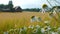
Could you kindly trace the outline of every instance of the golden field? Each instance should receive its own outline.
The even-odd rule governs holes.
[[[0,33],[10,30],[10,29],[16,29],[16,28],[20,28],[24,26],[28,27],[29,25],[34,25],[35,26],[35,25],[39,25],[43,27],[45,26],[44,21],[51,21],[50,24],[51,27],[60,27],[60,23],[59,23],[60,21],[58,20],[59,18],[58,18],[58,14],[55,15],[55,14],[53,18],[49,17],[49,13],[47,12],[46,13],[41,13],[41,12],[22,12],[20,13],[20,12],[15,12],[15,13],[13,13],[11,12],[9,13],[9,12],[0,12]],[[31,23],[31,21],[30,20],[32,16],[37,16],[37,17],[40,17],[43,20],[39,22],[34,22],[34,23]],[[55,18],[57,19],[56,21]],[[54,17],[56,17],[54,18]],[[60,14],[60,13],[59,13]]]

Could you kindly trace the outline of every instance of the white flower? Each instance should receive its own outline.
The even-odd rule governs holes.
[[[60,31],[60,27],[59,26],[58,31]]]
[[[56,15],[56,13],[57,9],[55,8],[53,12],[54,15]]]
[[[31,23],[36,21],[35,17],[34,19],[33,17],[31,20]]]
[[[48,31],[49,30],[52,28],[48,27]]]
[[[45,31],[45,29],[43,28],[41,28],[41,32],[44,33]]]
[[[55,34],[55,32],[52,32],[52,34]]]
[[[48,26],[43,27],[45,28],[41,28],[41,32],[43,33],[50,30],[51,28]]]
[[[53,14],[56,15],[56,11],[54,11]]]
[[[8,34],[8,32],[4,32],[4,34]]]
[[[24,29],[20,28],[20,32],[24,31],[22,30]]]
[[[42,9],[42,13],[45,13],[45,9]]]
[[[41,18],[39,16],[37,19],[37,22],[40,22],[41,20]]]
[[[35,29],[31,32],[36,33],[37,33],[37,31],[39,30]]]
[[[27,27],[33,29],[34,27],[34,25],[29,25],[31,26]]]
[[[31,22],[40,22],[41,18],[37,16],[32,16],[31,18]]]
[[[49,17],[52,18],[53,17],[53,13],[51,12],[50,11]]]
[[[36,25],[37,30],[39,28],[41,27],[38,25]]]
[[[27,27],[24,26],[24,30],[27,30]]]
[[[58,32],[52,32],[52,34],[58,34]]]
[[[35,22],[36,20],[36,16],[32,16],[31,18],[31,22]]]
[[[47,30],[49,31],[51,29],[50,26],[47,26]]]

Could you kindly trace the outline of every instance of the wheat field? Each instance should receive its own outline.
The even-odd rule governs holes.
[[[48,12],[44,13],[38,12],[20,12],[22,13],[18,12],[13,13],[11,12],[0,12],[0,34],[2,34],[2,33],[11,29],[15,29],[22,28],[24,26],[28,27],[30,25],[35,25],[33,26],[40,25],[42,27],[43,27],[47,24],[44,24],[44,21],[51,21],[49,25],[52,27],[60,27],[60,22],[59,24],[60,20],[59,22],[58,18],[59,20],[58,16],[60,15],[56,14],[55,14],[53,18],[49,17],[49,13]],[[40,22],[36,22],[32,23],[31,22],[30,20],[32,16],[36,16],[41,18],[41,21]],[[57,20],[56,21],[54,17],[56,17]],[[59,12],[59,14],[60,14],[60,13]]]

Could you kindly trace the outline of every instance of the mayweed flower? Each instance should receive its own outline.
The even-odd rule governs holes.
[[[41,32],[44,33],[45,31],[45,29],[43,28],[41,28]]]
[[[45,31],[48,31],[48,27],[46,26],[44,27]]]
[[[41,18],[39,17],[35,17],[37,22],[40,22],[41,20]]]
[[[24,29],[20,28],[20,32],[24,31],[22,30]]]
[[[60,31],[60,27],[59,26],[58,31]]]
[[[37,31],[39,30],[35,29],[31,32],[33,33],[37,33]]]
[[[56,14],[57,9],[55,7],[55,11],[54,9],[53,13],[55,16]]]
[[[31,22],[40,22],[41,18],[36,16],[32,16],[31,18]]]
[[[43,27],[45,28],[41,28],[41,32],[43,33],[48,32],[51,28],[48,26]]]
[[[4,32],[4,34],[8,34],[8,32]]]
[[[55,34],[55,32],[50,33],[53,34]]]
[[[51,29],[48,25],[48,30],[52,30]]]
[[[31,17],[31,22],[35,22],[36,21],[36,17],[34,16]]]
[[[38,25],[36,25],[37,30],[39,28],[41,27]]]
[[[42,13],[45,13],[47,11],[44,9],[42,9]]]
[[[51,28],[50,27],[50,26],[47,26],[45,27],[48,32]]]
[[[24,30],[27,30],[27,27],[24,26],[24,28],[23,26]]]
[[[53,17],[53,13],[51,12],[50,11],[49,17],[52,18]]]
[[[34,27],[34,25],[29,25],[31,26],[27,27],[33,29]]]
[[[51,32],[51,34],[58,34],[58,32]]]

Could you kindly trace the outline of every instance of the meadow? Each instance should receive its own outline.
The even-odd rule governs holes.
[[[20,13],[20,12],[14,12],[13,14],[12,12],[0,12],[0,34],[52,34],[52,33],[57,33],[58,32],[58,34],[59,34],[60,30],[59,28],[60,28],[60,13],[57,13],[55,15],[50,16],[50,12],[42,13],[41,12],[22,12]],[[35,22],[31,22],[31,18],[32,16],[36,16],[41,18],[41,21],[37,22],[36,20]],[[48,29],[48,31],[44,31]],[[59,29],[59,32],[58,29]],[[48,28],[48,27],[50,27]],[[43,28],[45,28],[43,29]],[[45,30],[44,29],[45,29]],[[42,31],[41,31],[42,30]]]

